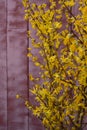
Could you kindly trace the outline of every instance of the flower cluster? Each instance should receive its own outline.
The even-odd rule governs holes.
[[[87,0],[49,0],[49,6],[46,5],[48,4],[43,3],[39,5],[32,3],[28,2],[28,0],[23,0],[23,4],[25,8],[25,20],[29,20],[32,27],[36,32],[36,37],[38,37],[38,40],[36,39],[32,36],[32,31],[29,35],[30,40],[31,38],[33,48],[31,49],[29,49],[29,51],[28,55],[32,60],[35,66],[40,68],[40,72],[38,72],[38,76],[36,79],[31,73],[30,76],[30,80],[34,83],[34,87],[30,89],[31,93],[35,95],[35,100],[40,104],[33,107],[33,105],[31,106],[33,114],[39,118],[40,118],[42,122],[47,129],[54,130],[82,130],[84,126],[85,127],[87,123],[84,122],[84,120],[87,115],[87,13],[86,15],[87,9]],[[35,56],[32,52],[33,49],[34,48],[39,50],[38,51],[39,56]],[[74,14],[73,10],[77,7],[77,14]],[[40,62],[39,57],[40,56],[41,61],[43,62]],[[29,107],[29,104],[25,105]],[[65,23],[64,25],[64,21],[65,19]]]

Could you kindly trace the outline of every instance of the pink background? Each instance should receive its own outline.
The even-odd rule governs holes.
[[[29,47],[30,41],[27,37],[26,32],[29,28],[31,29],[30,25],[25,21],[24,20],[24,10],[23,6],[21,2],[23,0],[0,0],[0,130],[44,130],[46,129],[42,126],[40,121],[36,118],[32,116],[31,112],[28,111],[24,105],[24,104],[23,100],[17,100],[15,97],[17,93],[21,94],[22,95],[26,98],[28,99],[31,98],[32,100],[32,96],[33,95],[29,94],[29,87],[31,87],[31,83],[29,83],[29,77],[28,79],[29,71],[35,74],[37,74],[37,70],[38,71],[32,64],[31,59],[29,62],[29,60],[26,55],[27,55],[27,48]],[[38,4],[42,2],[48,2],[45,0],[31,0],[31,2],[37,2]],[[74,10],[73,10],[75,14],[77,12],[75,8]],[[38,51],[34,50],[34,53],[37,54],[37,52]],[[63,21],[65,21],[64,18]]]
[[[28,99],[29,97],[29,80],[28,76],[29,72],[29,60],[26,55],[27,55],[27,49],[29,45],[29,41],[27,38],[26,32],[28,28],[28,25],[26,21],[24,21],[24,10],[21,0],[0,0],[0,130],[45,130],[43,129],[45,128],[41,127],[41,124],[39,120],[32,116],[31,112],[28,111],[24,105],[24,104],[23,100],[17,100],[14,96],[18,93],[22,95]],[[36,70],[35,68],[34,71]]]

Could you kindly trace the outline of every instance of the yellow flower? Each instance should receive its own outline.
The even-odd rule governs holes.
[[[40,66],[40,63],[39,62],[35,62],[35,66]]]
[[[29,101],[25,101],[25,106],[29,107]]]
[[[75,44],[72,44],[70,47],[70,51],[73,52],[74,52],[76,48]]]
[[[74,0],[70,0],[72,1],[66,1],[65,4],[67,6],[74,6],[75,3]]]
[[[32,53],[29,52],[27,55],[27,57],[32,57]]]
[[[20,95],[18,93],[16,96],[16,99],[19,99],[20,97]]]
[[[56,22],[54,23],[55,27],[56,28],[61,28],[62,24],[60,22]]]
[[[32,81],[34,81],[34,78],[31,73],[29,76],[29,79]]]

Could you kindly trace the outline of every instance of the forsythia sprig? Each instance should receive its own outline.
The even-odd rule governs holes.
[[[38,72],[38,76],[37,79],[34,75],[30,74],[30,79],[34,84],[30,91],[34,96],[35,94],[35,100],[40,104],[35,106],[33,104],[29,105],[28,100],[25,104],[30,110],[29,106],[30,106],[32,107],[31,111],[32,111],[34,115],[41,119],[42,122],[45,127],[46,128],[50,130],[83,130],[83,129],[87,124],[86,122],[85,124],[85,118],[87,115],[87,13],[86,15],[87,9],[87,0],[48,0],[50,4],[47,7],[47,4],[43,3],[39,5],[35,3],[31,3],[27,0],[23,0],[23,4],[25,8],[25,20],[29,20],[30,23],[33,29],[35,30],[37,39],[33,37],[32,32],[31,33],[31,37],[29,34],[30,40],[31,38],[33,48],[29,49],[29,53],[28,55],[32,60],[35,65],[40,68],[40,72]],[[38,54],[36,57],[33,53],[32,49],[34,48],[38,50]],[[74,14],[73,10],[77,7],[78,12],[76,13],[78,14]],[[63,19],[65,18],[66,23],[64,24],[62,18]],[[17,94],[17,98],[19,97]],[[33,108],[32,105],[34,106]]]

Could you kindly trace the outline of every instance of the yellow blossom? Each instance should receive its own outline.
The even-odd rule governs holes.
[[[16,98],[19,99],[20,97],[20,95],[18,94],[16,94]]]

